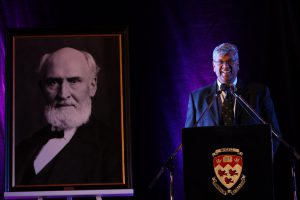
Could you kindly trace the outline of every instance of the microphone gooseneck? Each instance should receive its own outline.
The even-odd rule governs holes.
[[[217,90],[216,94],[215,94],[210,102],[206,108],[202,113],[199,118],[194,124],[193,127],[197,127],[198,124],[202,119],[207,112],[211,107],[214,101],[216,101],[217,97],[221,94],[222,90],[220,89],[221,90]]]

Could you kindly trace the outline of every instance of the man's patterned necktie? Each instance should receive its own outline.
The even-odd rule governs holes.
[[[227,90],[225,90],[226,95],[223,102],[222,109],[222,113],[223,125],[226,126],[232,126],[234,117],[233,106],[233,98],[231,93]]]

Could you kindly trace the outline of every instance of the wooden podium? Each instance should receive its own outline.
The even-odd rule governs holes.
[[[257,199],[274,200],[273,187],[272,147],[272,142],[271,127],[268,125],[250,125],[252,126],[207,127],[184,128],[182,132],[183,164],[184,178],[185,200],[195,200],[199,199],[208,200],[252,200]]]

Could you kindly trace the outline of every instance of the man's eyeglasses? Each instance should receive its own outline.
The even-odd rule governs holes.
[[[222,66],[222,65],[227,63],[229,66],[232,66],[236,64],[237,62],[237,60],[233,60],[223,61],[217,61],[213,60],[214,63],[220,66]]]

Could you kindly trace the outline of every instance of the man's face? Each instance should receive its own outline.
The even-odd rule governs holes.
[[[222,55],[218,55],[214,57],[213,64],[213,69],[217,76],[217,79],[222,83],[228,84],[233,83],[234,80],[236,79],[239,68],[239,61],[235,59],[235,56],[229,53],[230,54]]]
[[[63,111],[67,113],[74,110],[75,112],[79,113],[91,104],[91,99],[95,94],[97,88],[96,83],[96,78],[93,77],[91,71],[87,65],[88,65],[87,61],[82,53],[74,49],[68,48],[64,48],[54,53],[50,58],[46,70],[45,68],[44,80],[42,83],[42,88],[46,98],[48,105],[52,108],[59,111],[63,114]]]

